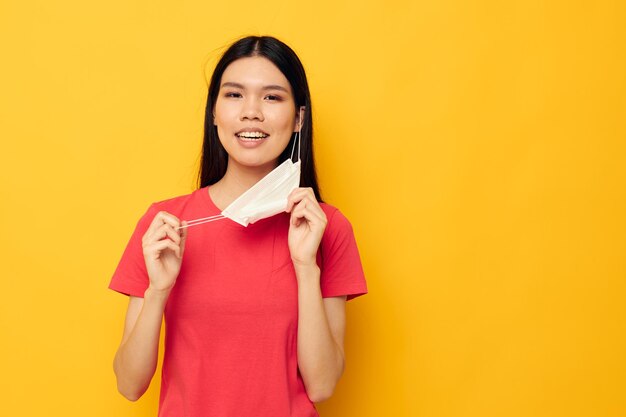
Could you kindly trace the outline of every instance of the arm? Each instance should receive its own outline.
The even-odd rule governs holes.
[[[143,298],[130,296],[122,340],[115,356],[113,365],[119,391],[123,396],[132,401],[139,399],[148,388],[157,366],[159,341],[163,314],[167,300],[180,270],[186,237],[186,229],[179,233],[174,229],[181,224],[177,218],[166,212],[158,212],[142,239],[143,253],[150,282]]]
[[[145,294],[145,298],[135,297],[130,296],[126,317],[123,338],[115,356],[113,365],[117,380],[118,391],[125,397],[131,401],[139,399],[148,388],[157,366],[158,348],[163,312],[167,298],[166,294],[156,292],[149,288]]]
[[[331,397],[335,387],[343,372],[345,364],[343,342],[345,330],[345,296],[337,297],[322,298],[319,279],[320,275],[319,267],[315,266],[308,268],[297,268],[296,273],[298,280],[298,300],[299,306],[297,347],[298,365],[303,378],[308,396],[314,402],[322,402]]]
[[[320,270],[316,261],[316,256],[327,222],[326,215],[319,205],[311,188],[297,188],[290,194],[286,211],[292,214],[289,232],[289,246],[298,284],[298,334],[297,344],[298,364],[309,398],[314,402],[324,401],[331,396],[344,368],[344,355],[343,342],[345,327],[345,296],[322,298],[320,284]]]

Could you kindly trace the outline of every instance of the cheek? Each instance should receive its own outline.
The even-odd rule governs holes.
[[[273,123],[278,129],[283,130],[292,130],[295,123],[295,116],[289,111],[281,109],[281,110],[271,112],[270,116]],[[268,118],[266,115],[266,119]]]
[[[214,124],[222,126],[227,126],[234,116],[236,114],[237,110],[232,104],[230,105],[218,99],[215,106],[214,113],[215,111]]]
[[[229,106],[225,105],[217,100],[214,110],[215,111],[215,115],[213,123],[216,128],[219,140],[226,149],[229,142],[225,138],[230,135],[228,133],[231,129],[230,114],[232,111]]]

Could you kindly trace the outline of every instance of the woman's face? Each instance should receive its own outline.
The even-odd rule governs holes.
[[[297,130],[295,104],[290,85],[287,79],[273,63],[264,57],[245,57],[232,62],[223,73],[217,100],[215,106],[214,122],[221,142],[229,156],[229,164],[233,162],[246,166],[275,168],[278,158],[289,142],[293,132]]]

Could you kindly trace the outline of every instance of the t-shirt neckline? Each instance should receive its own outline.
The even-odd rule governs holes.
[[[215,212],[219,215],[222,211],[217,206],[212,199],[210,195],[209,190],[210,186],[206,186],[198,190],[201,192],[203,199],[206,203],[211,213]]]
[[[204,201],[206,206],[208,209],[208,216],[221,214],[223,212],[217,206],[212,199],[210,195],[209,190],[210,186],[206,186],[197,190],[200,192],[202,200]],[[237,229],[245,229],[245,227],[232,220],[228,218],[223,219],[215,221],[217,223],[221,223],[229,227]]]

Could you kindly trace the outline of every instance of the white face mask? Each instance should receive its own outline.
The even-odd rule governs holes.
[[[228,218],[244,226],[254,223],[259,220],[284,212],[287,207],[289,193],[299,186],[301,170],[299,131],[294,140],[291,156],[235,200],[218,215],[188,221],[187,227],[193,226],[209,222]],[[294,155],[296,140],[298,144],[298,161],[294,164],[292,160]]]

